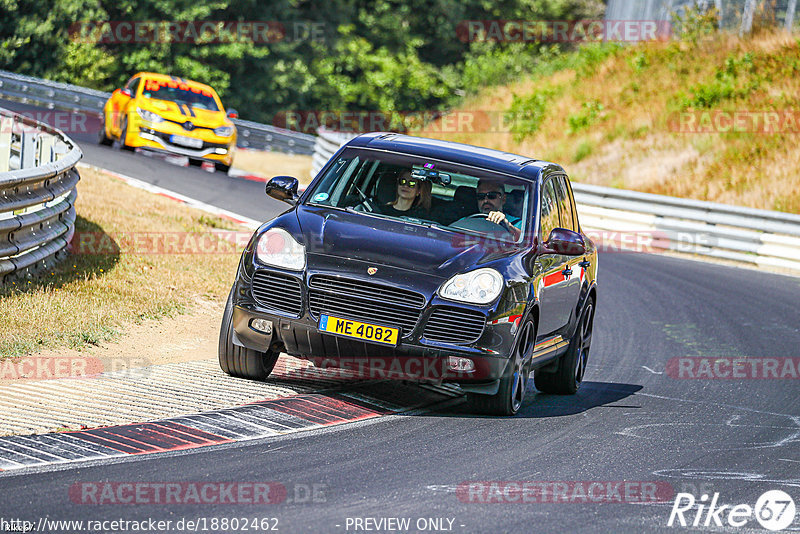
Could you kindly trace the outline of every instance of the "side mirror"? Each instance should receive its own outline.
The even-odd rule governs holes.
[[[581,255],[586,252],[585,242],[582,236],[578,233],[571,230],[560,228],[554,228],[551,232],[547,240],[544,245],[548,250],[554,253],[573,256]]]
[[[126,95],[124,96],[130,97],[132,96],[131,92],[128,88],[124,88],[120,90],[121,94]]]
[[[276,176],[269,180],[265,189],[267,195],[274,198],[288,203],[294,205],[298,199],[298,195],[297,193],[299,184],[298,179],[290,176]]]
[[[227,117],[234,119],[239,117],[238,111],[234,109],[230,108],[227,113]]]

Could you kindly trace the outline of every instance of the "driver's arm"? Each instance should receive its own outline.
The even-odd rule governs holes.
[[[487,220],[494,223],[502,226],[508,230],[512,235],[515,241],[520,239],[521,233],[521,229],[517,228],[510,223],[504,213],[500,211],[491,211],[487,216]]]

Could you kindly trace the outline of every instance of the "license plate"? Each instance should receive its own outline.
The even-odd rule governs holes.
[[[396,346],[399,338],[400,329],[396,328],[381,326],[325,315],[321,315],[319,325],[319,331],[346,337],[379,343],[389,345]]]
[[[201,139],[194,138],[177,135],[170,135],[170,142],[174,144],[192,148],[202,148],[203,142]]]

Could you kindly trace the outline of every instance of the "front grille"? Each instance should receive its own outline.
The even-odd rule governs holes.
[[[300,315],[302,311],[302,293],[300,280],[291,276],[264,270],[257,270],[253,276],[252,287],[253,298],[262,306],[296,316]]]
[[[459,344],[465,344],[473,342],[480,338],[485,324],[486,318],[483,313],[456,307],[438,307],[433,312],[428,320],[424,330],[423,337],[431,341]]]
[[[411,291],[358,280],[337,278],[329,276],[317,275],[310,278],[309,305],[312,315],[318,318],[320,314],[332,315],[401,328],[403,337],[410,335],[425,304],[425,297],[418,293]]]

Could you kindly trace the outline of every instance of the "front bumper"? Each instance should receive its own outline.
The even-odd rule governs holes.
[[[170,135],[180,135],[187,136],[186,132],[164,132],[149,126],[139,126],[138,133],[129,135],[126,141],[130,146],[150,149],[195,158],[224,163],[228,166],[232,165],[235,146],[235,139],[217,138],[211,140],[201,137],[202,147],[195,149],[174,144],[170,142]]]
[[[482,311],[487,316],[482,332],[475,341],[468,343],[450,343],[430,340],[425,337],[426,325],[435,310],[443,307],[454,308],[453,303],[443,301],[436,296],[430,296],[412,331],[404,333],[396,347],[321,333],[318,327],[319,313],[312,313],[309,306],[307,274],[293,273],[302,283],[304,300],[301,313],[293,315],[268,309],[253,297],[250,277],[240,274],[234,293],[232,324],[235,333],[234,342],[255,350],[264,351],[277,347],[293,356],[311,360],[318,366],[335,367],[365,371],[370,378],[399,378],[413,380],[467,384],[492,384],[503,375],[512,349],[522,313],[517,302],[512,306],[502,300],[491,307],[472,307],[464,304],[465,309]],[[468,358],[474,365],[474,371],[457,371],[449,367],[450,357]],[[271,322],[270,334],[258,330],[251,325],[256,318]],[[390,369],[399,372],[394,374],[384,372]],[[347,317],[358,321],[360,317]]]

